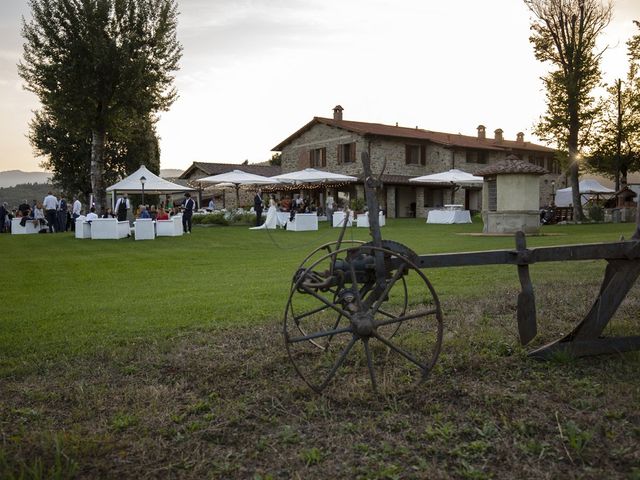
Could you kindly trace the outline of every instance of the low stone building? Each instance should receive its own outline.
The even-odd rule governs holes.
[[[363,176],[360,154],[364,151],[369,153],[374,173],[380,172],[386,160],[386,167],[383,177],[384,191],[380,199],[383,208],[389,217],[425,217],[428,209],[439,207],[450,201],[451,186],[418,186],[409,182],[410,178],[444,171],[454,168],[473,173],[514,153],[521,159],[544,168],[550,172],[541,179],[540,188],[541,204],[550,203],[552,194],[551,180],[555,180],[559,185],[560,167],[555,157],[555,150],[544,146],[525,141],[523,132],[518,133],[516,140],[505,140],[502,129],[496,129],[493,138],[487,138],[484,125],[478,126],[476,136],[437,132],[421,129],[357,121],[343,120],[343,107],[337,105],[332,118],[315,117],[272,149],[281,153],[283,173],[311,167],[348,175]],[[481,189],[461,189],[456,192],[455,203],[464,204],[467,209],[479,211],[481,207]],[[339,191],[328,192],[335,197],[364,197],[364,188],[361,182],[354,185],[341,187]]]
[[[548,173],[544,168],[520,160],[514,155],[509,155],[507,159],[481,169],[477,174],[484,177],[483,189],[482,216],[484,225],[483,233],[511,234],[521,231],[528,234],[538,233],[540,226],[540,216],[539,212],[540,202],[540,193],[539,178]]]
[[[265,164],[233,164],[201,162],[193,162],[191,166],[186,169],[179,178],[186,181],[192,187],[198,189],[199,205],[205,207],[208,205],[210,199],[213,198],[217,208],[222,208],[251,207],[253,204],[254,191],[241,188],[239,191],[239,201],[240,205],[236,205],[236,199],[235,190],[228,188],[218,187],[208,183],[198,181],[202,178],[209,176],[225,173],[237,169],[250,173],[270,177],[282,173],[280,166]]]

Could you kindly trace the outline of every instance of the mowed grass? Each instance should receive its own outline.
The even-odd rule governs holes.
[[[326,398],[313,394],[299,381],[287,358],[281,335],[281,324],[293,274],[305,256],[319,245],[336,239],[339,231],[322,225],[319,232],[251,231],[245,227],[195,227],[193,235],[145,242],[76,240],[71,234],[0,236],[2,253],[0,336],[0,478],[148,477],[153,478],[489,478],[536,477],[639,478],[640,458],[636,445],[640,439],[638,354],[540,363],[528,359],[516,340],[515,303],[519,286],[515,267],[500,266],[436,269],[426,272],[443,303],[445,318],[445,347],[432,377],[423,387],[407,395],[382,398],[346,387],[342,398]],[[600,261],[537,264],[530,268],[538,297],[539,332],[534,347],[559,337],[579,321],[597,293],[605,265]],[[481,224],[435,226],[419,220],[391,220],[382,230],[384,238],[401,242],[419,254],[513,248],[513,238],[467,236],[481,231]],[[554,235],[527,238],[529,247],[613,241],[633,234],[632,224],[545,226],[542,232]],[[637,335],[638,287],[634,287],[619,316],[606,334]],[[366,229],[351,228],[347,238],[369,240]]]
[[[135,336],[166,336],[185,328],[210,328],[275,323],[282,318],[293,273],[307,254],[322,244],[336,239],[339,232],[324,225],[319,232],[251,231],[245,227],[225,227],[197,228],[192,236],[158,238],[154,241],[99,241],[77,240],[70,234],[54,235],[2,236],[3,268],[0,284],[5,300],[0,336],[1,367],[31,354],[40,358],[59,353],[72,354]],[[428,225],[416,220],[396,220],[382,230],[385,237],[405,244],[418,253],[430,253],[514,248],[511,237],[473,237],[459,234],[480,231],[480,224],[444,226]],[[427,273],[440,296],[478,296],[504,285],[517,285],[517,277],[512,267],[493,266],[436,270]],[[554,227],[545,229],[561,236],[530,237],[529,246],[618,240],[621,234],[633,233],[630,225],[611,225]],[[585,262],[568,266],[543,265],[532,268],[533,275],[544,281],[571,280],[576,272],[598,274],[604,267],[603,262]],[[348,239],[368,240],[367,230],[353,228],[348,231]]]

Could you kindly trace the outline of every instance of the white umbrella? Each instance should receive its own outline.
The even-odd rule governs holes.
[[[458,169],[451,169],[451,170],[434,174],[417,177],[409,179],[410,182],[418,183],[431,184],[449,185],[452,187],[451,198],[453,204],[455,191],[459,188],[460,185],[481,185],[483,182],[483,177],[476,176]]]
[[[271,178],[245,172],[241,170],[233,170],[233,171],[211,176],[198,179],[198,181],[217,184],[222,183],[231,183],[235,185],[250,185],[271,184],[278,183]]]
[[[239,207],[239,185],[261,185],[278,183],[277,181],[271,178],[245,172],[241,170],[233,170],[233,171],[198,179],[201,182],[207,182],[217,184],[230,184],[235,185],[237,206]]]
[[[357,181],[357,177],[323,171],[311,168],[283,174],[271,177],[273,180],[283,183],[312,183],[335,182],[346,182]]]
[[[409,179],[410,182],[433,184],[447,184],[451,185],[468,184],[483,184],[483,177],[476,176],[458,169],[451,169],[451,170],[434,174],[417,177]]]

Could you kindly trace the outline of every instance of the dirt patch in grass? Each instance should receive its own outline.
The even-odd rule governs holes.
[[[500,291],[472,301],[457,300],[445,302],[445,344],[432,376],[420,387],[405,394],[374,396],[369,389],[345,385],[333,390],[331,398],[313,393],[299,380],[291,367],[282,341],[280,325],[206,331],[191,330],[162,341],[132,340],[114,348],[79,357],[54,359],[37,366],[25,367],[0,380],[0,478],[303,478],[307,479],[346,478],[640,478],[640,386],[638,353],[576,360],[562,358],[549,362],[531,361],[516,340],[514,291]],[[541,334],[535,342],[538,346],[567,332],[579,319],[599,285],[594,283],[578,290],[537,287]],[[637,331],[638,291],[636,287],[606,334],[627,335]]]

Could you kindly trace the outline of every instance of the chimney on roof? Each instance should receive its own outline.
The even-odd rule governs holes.
[[[496,143],[502,143],[503,139],[503,130],[500,128],[499,128],[494,131],[495,136],[494,137]]]
[[[524,133],[522,132],[518,132],[517,135],[517,139],[516,141],[521,144],[525,143],[524,142]]]
[[[477,127],[478,135],[478,139],[484,140],[486,137],[486,128],[484,125],[480,125]]]
[[[340,105],[336,105],[333,109],[333,119],[341,121],[343,119],[343,115],[342,113],[344,109]]]

